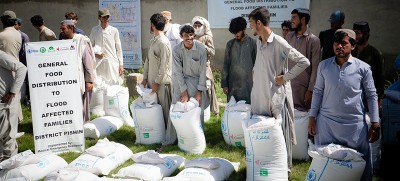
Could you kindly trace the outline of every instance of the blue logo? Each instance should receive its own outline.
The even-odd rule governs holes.
[[[309,170],[306,176],[306,180],[309,181],[315,181],[316,179],[316,175],[315,170],[311,169],[313,170]]]

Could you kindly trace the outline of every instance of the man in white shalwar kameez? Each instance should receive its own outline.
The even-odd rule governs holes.
[[[122,80],[121,76],[124,70],[123,67],[123,56],[120,38],[118,29],[110,25],[109,26],[110,11],[107,9],[103,9],[98,11],[98,17],[100,24],[92,28],[91,32],[89,37],[92,45],[100,48],[100,52],[96,52],[95,57],[101,60],[97,64],[96,73],[106,84],[111,85],[122,85]]]
[[[268,10],[263,6],[252,11],[249,16],[250,26],[255,35],[259,35],[260,37],[257,41],[257,52],[255,64],[253,70],[253,87],[251,93],[251,108],[253,114],[258,115],[270,116],[278,119],[282,119],[282,127],[285,139],[288,154],[288,170],[290,173],[292,166],[292,145],[296,145],[296,139],[294,131],[293,118],[293,103],[290,80],[294,78],[307,68],[310,64],[309,60],[295,49],[288,44],[285,39],[273,33],[269,26],[270,15]],[[292,69],[288,70],[288,60],[298,62]]]
[[[179,34],[179,30],[180,24],[172,23],[172,13],[169,11],[162,11],[161,13],[166,19],[166,24],[164,30],[164,32],[167,38],[169,39],[171,46],[172,49],[178,44],[182,41],[182,39]]]
[[[172,53],[171,46],[168,39],[165,35],[163,31],[165,24],[165,18],[159,13],[152,15],[150,19],[151,23],[150,28],[153,35],[154,35],[150,42],[147,60],[145,62],[144,67],[144,71],[142,84],[147,87],[152,89],[152,93],[157,93],[158,102],[161,106],[163,111],[163,116],[165,125],[171,124],[169,118],[169,111],[171,104],[171,77],[172,57]],[[162,144],[171,144],[175,142],[176,138],[176,133],[174,127],[168,127],[171,129],[167,130],[165,140]]]

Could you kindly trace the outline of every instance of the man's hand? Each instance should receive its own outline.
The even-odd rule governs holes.
[[[104,56],[104,54],[95,54],[95,57],[99,59],[102,59]]]
[[[312,93],[314,92],[310,91],[307,90],[304,96],[304,102],[306,106],[311,105],[312,95]]]
[[[228,87],[224,87],[223,90],[224,93],[227,94],[229,93]]]
[[[277,75],[275,78],[276,84],[281,85],[282,85],[286,82],[283,78],[283,75]]]
[[[315,136],[316,132],[315,130],[316,124],[316,122],[315,117],[311,116],[309,118],[308,133],[309,135],[314,136]]]
[[[179,101],[182,102],[187,102],[189,99],[188,93],[186,89],[184,92],[182,92],[181,96]]]
[[[124,71],[123,65],[120,65],[119,68],[119,75],[122,75]]]
[[[157,83],[153,83],[151,87],[152,89],[153,94],[154,93],[158,91],[159,89],[159,84]]]
[[[368,132],[368,138],[370,143],[372,143],[378,140],[380,136],[380,124],[376,122],[372,122]]]
[[[9,105],[10,105],[12,101],[15,96],[15,94],[10,92],[8,92],[8,93],[4,95],[1,99],[1,103],[5,103]]]
[[[143,79],[141,83],[145,88],[147,84],[147,82],[148,84],[147,79]]]
[[[201,91],[197,91],[194,97],[199,103],[199,108],[201,106],[202,100],[202,92]]]
[[[91,92],[93,89],[93,83],[90,82],[86,82],[85,84],[85,88],[87,92]]]

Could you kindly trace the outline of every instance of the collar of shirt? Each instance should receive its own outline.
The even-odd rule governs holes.
[[[196,40],[193,40],[193,45],[191,49],[188,50],[197,50],[197,43],[201,43]],[[182,40],[180,49],[187,50],[189,49],[185,48],[184,43]]]
[[[344,65],[351,64],[355,63],[354,62],[353,56],[350,54],[350,56],[348,60],[344,63]],[[332,57],[331,63],[335,65],[335,66],[339,66],[336,62],[336,55],[333,59]]]
[[[258,40],[257,40],[261,46],[259,47],[261,48],[265,47],[269,44],[273,42],[273,40],[276,35],[272,32],[271,33],[268,38],[267,41],[267,43],[263,45],[262,42],[261,38],[260,36]]]

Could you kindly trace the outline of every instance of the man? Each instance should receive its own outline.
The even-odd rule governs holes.
[[[356,35],[354,31],[349,29],[338,29],[334,35],[334,42],[333,46],[336,56],[332,57],[321,62],[318,67],[317,78],[313,94],[312,103],[310,111],[309,124],[308,130],[310,135],[314,136],[314,141],[316,146],[326,145],[332,143],[342,145],[356,150],[365,156],[362,156],[366,162],[366,166],[361,179],[363,181],[368,181],[372,180],[372,175],[371,152],[369,142],[375,142],[379,137],[379,133],[380,125],[379,121],[377,97],[376,90],[374,85],[370,66],[364,62],[351,56],[351,51],[355,48],[356,40]],[[371,121],[371,126],[369,130],[365,119],[365,112],[362,97],[367,97]]]
[[[286,36],[286,39],[290,45],[302,54],[309,60],[311,65],[304,71],[298,75],[298,76],[291,80],[291,85],[293,98],[294,108],[300,111],[307,112],[310,108],[311,104],[312,92],[313,91],[316,78],[316,74],[320,58],[321,53],[320,42],[319,38],[312,34],[308,26],[310,19],[310,10],[302,8],[298,8],[291,11],[291,28],[294,30]],[[288,61],[289,69],[295,66],[295,62]]]
[[[27,66],[25,50],[25,43],[31,42],[27,34],[21,31],[20,29],[22,25],[22,19],[18,18],[17,17],[17,21],[15,25],[14,26],[15,29],[20,32],[22,40],[20,52],[19,50],[19,58],[20,62]],[[21,92],[21,101],[24,103],[29,106],[30,104],[29,85],[28,79],[28,75],[26,75],[23,86],[22,85]]]
[[[82,94],[83,110],[83,116],[84,122],[90,121],[90,112],[89,108],[93,87],[93,83],[96,77],[95,66],[95,59],[94,55],[90,41],[88,37],[74,32],[75,28],[75,24],[73,20],[65,20],[61,22],[60,28],[62,36],[66,39],[73,39],[76,43],[77,47],[79,79],[81,94]]]
[[[353,56],[365,62],[370,65],[375,86],[377,90],[378,98],[378,104],[381,110],[382,105],[382,101],[384,93],[384,82],[385,84],[384,75],[384,60],[381,52],[373,46],[369,44],[370,28],[368,22],[364,21],[360,21],[353,24],[353,29],[356,34],[356,46],[352,53]]]
[[[18,131],[18,110],[20,109],[19,105],[19,99],[17,98],[24,80],[27,70],[26,66],[25,66],[20,62],[10,55],[1,50],[0,51],[0,100],[1,98],[0,107],[0,162],[18,153],[18,147],[16,139],[16,135]]]
[[[180,29],[180,35],[183,41],[176,46],[173,51],[172,83],[173,87],[172,105],[179,101],[182,102],[187,102],[192,97],[198,101],[201,108],[201,120],[203,126],[204,124],[204,110],[209,104],[209,99],[207,91],[206,82],[207,77],[206,76],[207,52],[206,47],[201,43],[197,41],[194,41],[195,29],[190,25],[183,25]]]
[[[48,28],[44,25],[44,21],[41,15],[36,15],[32,17],[31,18],[30,20],[32,24],[39,32],[39,41],[48,41],[57,40],[57,38],[55,34],[52,30]]]
[[[101,77],[107,84],[112,85],[122,85],[122,80],[121,76],[124,70],[123,65],[123,56],[120,38],[118,29],[110,25],[109,26],[110,11],[107,9],[101,9],[98,13],[98,18],[101,23],[97,26],[93,27],[90,34],[90,39],[93,46],[97,46],[101,48],[101,54],[95,54],[96,58],[100,59],[100,62],[96,63],[98,64],[96,70],[97,76]]]
[[[285,139],[288,154],[288,170],[290,173],[292,166],[292,145],[297,143],[294,132],[293,117],[293,104],[290,81],[306,69],[310,64],[308,59],[295,49],[288,44],[283,38],[273,33],[269,26],[270,20],[270,12],[264,7],[260,7],[253,10],[249,15],[250,26],[255,35],[259,35],[260,37],[257,41],[257,54],[255,64],[253,70],[253,87],[251,93],[251,105],[252,113],[256,115],[261,115],[274,117],[276,119],[282,118],[282,127]],[[292,69],[288,70],[288,59],[297,63]]]
[[[283,21],[281,25],[282,33],[282,37],[283,37],[285,38],[287,34],[291,31],[292,31],[291,25],[291,21],[287,20],[286,20],[284,21]]]
[[[247,104],[251,104],[250,96],[252,85],[252,72],[255,61],[257,49],[256,41],[252,38],[247,35],[245,31],[247,24],[246,20],[242,17],[239,17],[232,19],[229,26],[229,30],[235,37],[229,41],[228,41],[226,45],[224,62],[222,71],[221,86],[225,94],[227,94],[228,103],[232,95],[237,101],[241,100],[245,100]]]
[[[324,60],[333,56],[335,56],[335,54],[332,45],[333,47],[333,40],[334,34],[337,29],[341,29],[345,19],[345,15],[342,11],[338,10],[332,13],[328,21],[330,22],[330,29],[326,30],[320,32],[319,37],[322,50],[322,56],[321,60]]]
[[[213,58],[215,54],[215,50],[212,37],[213,37],[208,20],[204,18],[199,16],[195,16],[192,20],[192,24],[195,30],[195,39],[204,44],[206,48],[207,52],[207,66],[206,70],[207,82],[208,93],[211,100],[210,105],[210,110],[217,118],[219,115],[219,108],[216,93],[215,83],[212,70],[211,67],[211,61]]]
[[[164,30],[166,20],[162,14],[158,13],[152,15],[150,19],[150,29],[152,34],[154,35],[150,42],[147,61],[145,61],[144,68],[143,80],[141,84],[150,88],[151,88],[153,93],[157,93],[158,101],[162,108],[163,112],[164,121],[165,125],[171,124],[169,120],[169,111],[171,104],[171,75],[172,57],[172,53],[171,46],[168,39],[165,35],[163,30]],[[166,135],[166,139],[165,143],[172,144],[176,138],[176,133],[174,129],[171,135]]]
[[[75,31],[77,34],[81,34],[84,35],[84,31],[83,30],[76,27],[76,25],[78,22],[78,16],[76,12],[67,12],[65,15],[65,19],[70,20],[74,20],[75,26]],[[60,32],[59,36],[59,40],[60,40],[64,39],[61,34]]]
[[[172,49],[178,44],[182,41],[182,39],[179,34],[179,29],[180,25],[175,23],[172,23],[172,13],[169,11],[162,11],[161,13],[166,19],[166,24],[164,30],[166,37],[169,39],[171,46]]]

